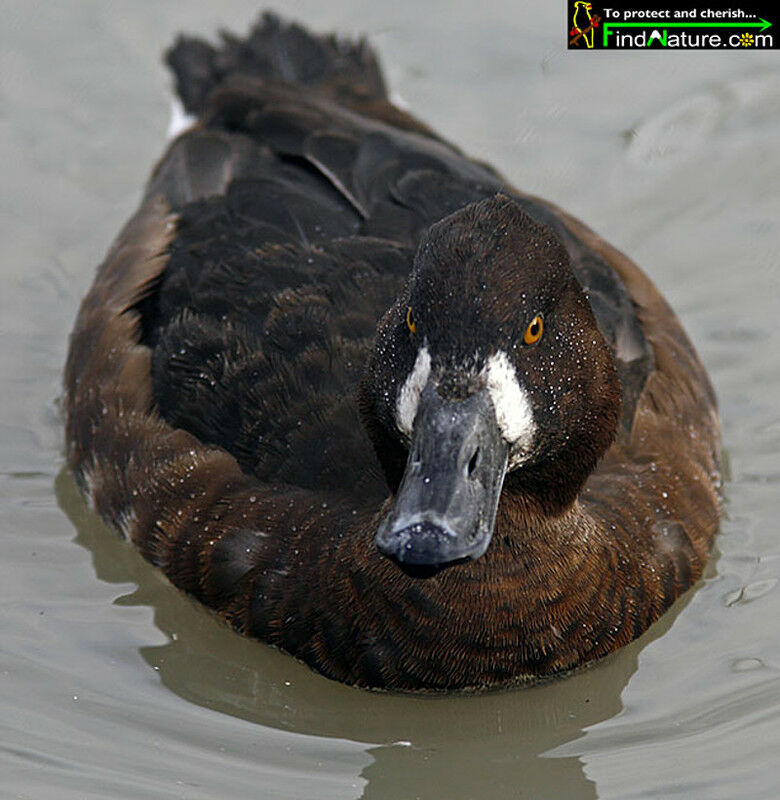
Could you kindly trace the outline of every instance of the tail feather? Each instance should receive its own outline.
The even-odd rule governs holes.
[[[387,100],[387,92],[378,59],[373,51],[364,40],[352,41],[331,35],[313,35],[299,25],[286,22],[266,11],[244,39],[223,31],[219,45],[215,47],[197,38],[180,36],[165,57],[175,76],[177,92],[188,114],[199,115],[204,110],[208,96],[229,77],[239,74],[280,82],[307,86],[348,105]]]

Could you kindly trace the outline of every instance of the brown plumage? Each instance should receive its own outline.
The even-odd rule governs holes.
[[[277,645],[333,679],[364,686],[439,690],[491,686],[563,672],[611,652],[639,635],[700,577],[718,525],[718,423],[714,397],[701,363],[672,311],[648,279],[632,262],[562,210],[515,191],[491,169],[469,159],[387,101],[379,67],[369,48],[314,36],[267,15],[246,40],[227,38],[219,49],[183,38],[169,55],[183,100],[200,122],[173,143],[154,172],[141,207],[117,238],[78,314],[65,373],[68,462],[97,512],[181,588],[213,608],[239,631]],[[431,355],[439,402],[462,403],[482,389],[489,354],[506,349],[532,407],[536,433],[506,477],[485,554],[420,574],[379,554],[373,538],[398,496],[411,444],[398,425],[398,397],[424,342]],[[523,327],[544,304],[545,333],[538,346],[518,345]]]

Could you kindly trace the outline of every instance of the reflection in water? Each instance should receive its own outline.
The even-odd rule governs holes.
[[[453,798],[483,796],[487,786],[492,800],[522,796],[596,798],[596,787],[585,775],[577,756],[540,757],[552,750],[581,737],[584,729],[621,712],[620,694],[636,669],[639,650],[670,627],[676,612],[667,615],[638,641],[592,668],[563,679],[536,686],[478,695],[449,696],[399,695],[358,690],[327,680],[278,650],[236,634],[217,617],[170,585],[160,572],[145,562],[130,546],[109,532],[84,504],[69,473],[64,469],[55,481],[59,503],[78,531],[76,542],[91,552],[97,576],[107,583],[136,583],[137,591],[117,598],[116,604],[152,607],[155,624],[169,640],[165,645],[140,648],[144,660],[158,672],[165,686],[182,698],[206,708],[275,729],[366,743],[373,762],[364,771],[364,798],[435,797]]]

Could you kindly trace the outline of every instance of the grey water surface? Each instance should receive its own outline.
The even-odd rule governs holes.
[[[181,28],[209,36],[221,25],[244,31],[259,9],[249,0],[175,2],[171,0],[1,0],[0,5],[0,767],[0,800],[324,798],[459,800],[463,798],[777,798],[780,794],[780,291],[780,55],[776,52],[566,52],[563,4],[542,2],[380,2],[289,0],[277,9],[319,29],[366,33],[382,54],[389,82],[412,109],[467,151],[497,165],[517,186],[562,204],[636,259],[666,294],[701,352],[719,395],[730,475],[725,482],[725,519],[708,577],[638,642],[581,674],[540,686],[479,696],[440,698],[367,693],[329,682],[276,650],[241,638],[172,586],[88,511],[63,465],[60,383],[69,329],[98,262],[138,199],[141,186],[164,143],[170,107],[169,81],[159,54]]]

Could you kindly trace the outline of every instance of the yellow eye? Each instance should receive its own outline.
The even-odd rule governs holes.
[[[417,324],[413,316],[411,307],[408,307],[406,315],[406,323],[408,328],[412,334],[415,334],[417,330]]]
[[[537,315],[528,326],[524,333],[523,340],[526,345],[532,345],[538,342],[542,337],[544,325],[543,324],[543,319],[541,315]]]

